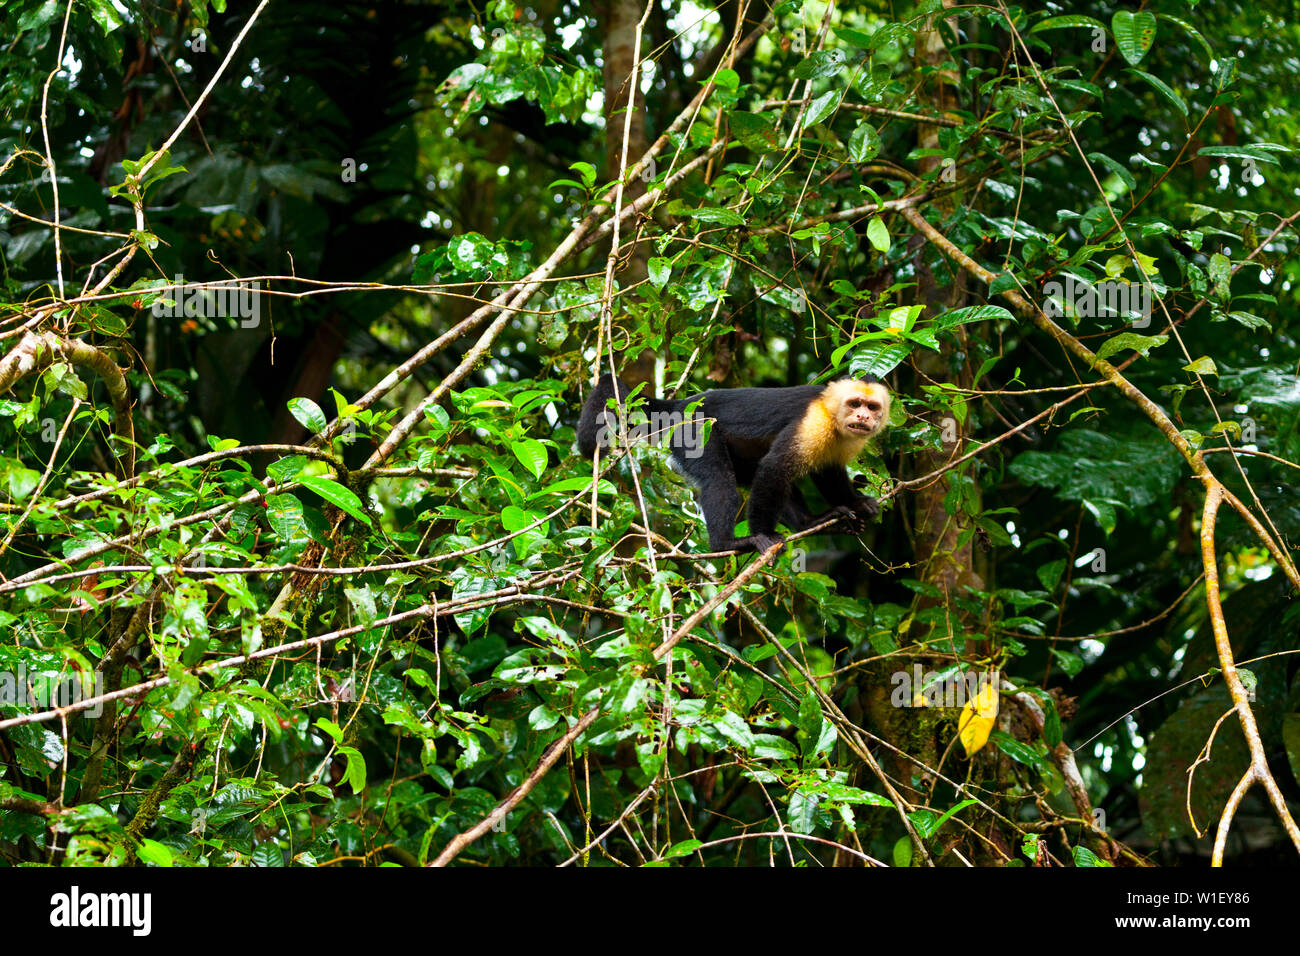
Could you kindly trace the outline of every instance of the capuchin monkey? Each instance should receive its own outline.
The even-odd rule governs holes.
[[[842,379],[828,384],[775,388],[741,388],[713,390],[687,400],[646,399],[644,406],[652,438],[668,439],[673,462],[697,487],[713,551],[763,551],[785,539],[775,531],[778,521],[799,532],[833,517],[847,518],[857,527],[878,513],[877,500],[859,495],[853,488],[845,466],[860,453],[867,440],[883,431],[890,413],[890,391],[877,380],[869,377],[861,380]],[[623,402],[631,390],[620,380],[606,374],[584,403],[577,430],[579,449],[586,457],[609,447],[608,436],[618,431],[617,413],[607,407],[617,388]],[[811,515],[795,481],[807,475],[831,507],[821,515]],[[751,487],[747,516],[750,535],[737,539],[734,532],[740,504],[739,484]],[[700,419],[714,420],[707,443],[701,443]],[[688,419],[685,409],[698,401],[694,415]]]

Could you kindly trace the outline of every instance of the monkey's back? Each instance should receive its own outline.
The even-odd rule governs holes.
[[[726,430],[732,438],[748,442],[762,441],[769,445],[773,438],[792,423],[802,418],[809,404],[823,393],[824,385],[804,385],[789,387],[748,387],[713,390],[705,393],[699,410],[706,416],[726,423]]]

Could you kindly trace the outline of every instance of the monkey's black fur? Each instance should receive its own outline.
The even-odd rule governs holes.
[[[784,539],[775,531],[778,521],[798,532],[834,516],[848,518],[856,525],[879,511],[875,500],[857,494],[843,464],[803,461],[796,435],[813,402],[821,396],[826,386],[807,385],[775,388],[737,388],[705,391],[693,419],[714,419],[708,442],[699,449],[697,427],[688,422],[673,429],[668,441],[675,465],[697,486],[712,551],[762,551]],[[606,404],[615,394],[615,381],[624,402],[631,389],[609,374],[603,376],[584,404],[577,429],[579,449],[587,457],[609,446],[601,425],[616,433],[618,416]],[[684,410],[702,396],[681,400],[646,398],[641,406],[653,423],[666,415],[676,422],[685,421]],[[820,515],[812,516],[794,481],[807,474],[831,508]],[[737,539],[734,532],[740,504],[739,484],[751,487],[747,515],[750,535]],[[663,438],[668,429],[655,429]]]

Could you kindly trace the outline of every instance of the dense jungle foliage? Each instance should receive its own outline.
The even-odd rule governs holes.
[[[1296,862],[1300,797],[1300,384],[1297,131],[1300,30],[1292,3],[1007,3],[630,0],[338,0],[0,0],[0,860],[5,865],[1165,866]],[[877,375],[894,394],[890,426],[849,468],[881,513],[860,532],[837,522],[763,553],[713,554],[691,489],[657,443],[618,444],[595,463],[577,452],[574,424],[597,375],[614,369],[644,397]]]

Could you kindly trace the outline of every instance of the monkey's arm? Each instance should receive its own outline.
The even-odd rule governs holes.
[[[790,499],[781,515],[780,522],[788,527],[797,531],[801,531],[813,526],[814,519],[806,501],[797,486],[791,488]]]
[[[813,473],[811,477],[815,486],[831,506],[827,511],[811,519],[811,524],[817,524],[832,517],[848,517],[853,524],[861,526],[864,518],[877,516],[879,509],[875,499],[860,495],[853,487],[846,469],[840,466],[830,466]]]

